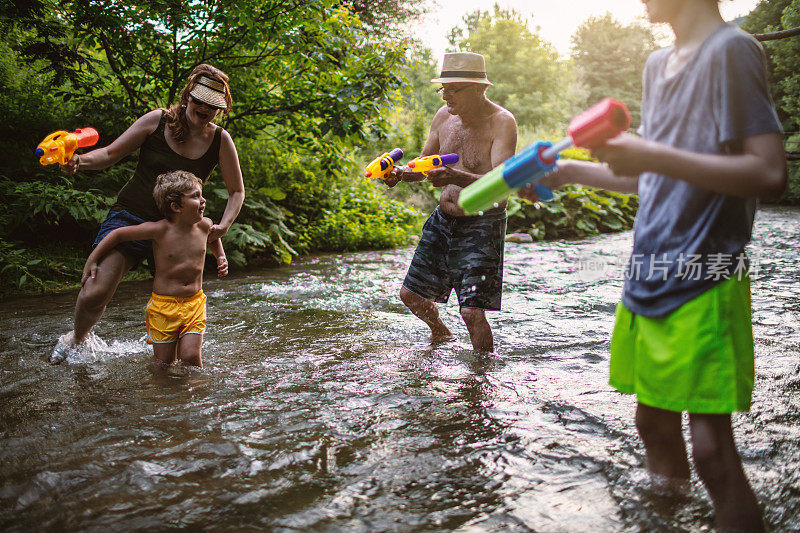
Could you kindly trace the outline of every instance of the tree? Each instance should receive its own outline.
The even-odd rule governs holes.
[[[626,103],[632,113],[634,125],[639,123],[641,110],[642,72],[648,56],[656,48],[654,35],[650,29],[638,24],[622,25],[608,13],[601,17],[591,17],[579,26],[572,38],[572,55],[580,78],[589,91],[584,107],[593,104],[607,96],[616,98]]]
[[[485,58],[488,77],[495,85],[487,93],[492,100],[512,112],[521,126],[545,126],[552,127],[566,120],[570,111],[568,103],[564,97],[569,84],[568,70],[559,59],[554,47],[532,32],[520,14],[513,10],[504,10],[495,4],[493,12],[477,10],[465,16],[463,26],[452,28],[449,38],[452,49],[466,50],[482,54]]]

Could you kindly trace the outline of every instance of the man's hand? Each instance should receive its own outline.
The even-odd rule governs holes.
[[[442,166],[444,167],[435,168],[429,171],[427,176],[429,181],[436,187],[443,187],[452,184],[462,186],[458,180],[462,177],[459,172],[447,166]]]
[[[606,144],[592,151],[592,156],[607,164],[613,173],[618,176],[637,176],[651,168],[652,159],[657,150],[657,146],[653,143],[631,134],[624,133],[616,137],[608,140]]]
[[[225,277],[228,273],[228,262],[226,256],[221,256],[217,258],[217,265],[218,277]]]

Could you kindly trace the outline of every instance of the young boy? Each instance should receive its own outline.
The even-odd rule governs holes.
[[[786,167],[780,127],[766,84],[764,52],[756,40],[721,18],[716,0],[646,0],[649,21],[670,23],[675,35],[675,45],[652,53],[645,67],[640,137],[624,134],[593,153],[607,165],[574,161],[559,161],[559,170],[543,182],[555,187],[570,182],[638,194],[641,199],[634,230],[634,244],[611,342],[610,383],[621,392],[637,394],[636,426],[645,446],[648,471],[669,479],[689,480],[690,470],[681,429],[681,412],[688,411],[694,464],[713,501],[717,524],[722,531],[762,531],[763,526],[757,500],[746,478],[733,439],[731,412],[749,410],[754,377],[750,290],[744,247],[751,235],[757,198],[779,198],[786,186]],[[534,197],[530,187],[523,194]]]
[[[177,356],[184,364],[202,367],[201,350],[206,323],[206,297],[202,290],[202,278],[208,236],[213,222],[203,215],[205,200],[202,195],[202,182],[190,172],[174,171],[158,176],[153,195],[159,210],[165,218],[156,222],[146,222],[113,230],[97,245],[88,258],[83,271],[82,284],[91,277],[95,277],[100,259],[121,242],[139,240],[152,240],[155,268],[152,296],[146,307],[147,342],[153,345],[155,364],[165,367],[173,363]],[[217,260],[218,277],[226,276],[228,271],[227,260],[220,240],[216,239],[207,245]]]

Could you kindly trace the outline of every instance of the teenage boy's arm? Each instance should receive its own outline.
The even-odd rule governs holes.
[[[145,222],[137,225],[118,228],[112,231],[101,240],[88,257],[83,270],[81,284],[82,286],[90,278],[94,279],[101,259],[122,242],[137,240],[149,240],[156,239],[161,232],[163,225],[158,222]]]
[[[616,175],[636,175],[648,171],[669,176],[715,192],[742,197],[779,199],[785,191],[787,180],[786,160],[782,139],[779,133],[768,133],[743,139],[743,150],[741,154],[723,155],[697,153],[675,148],[626,134],[612,139],[604,146],[595,150],[592,154],[607,164]]]

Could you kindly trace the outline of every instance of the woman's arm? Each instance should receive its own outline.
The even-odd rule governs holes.
[[[81,154],[74,154],[67,164],[60,167],[65,174],[73,174],[78,170],[99,170],[109,167],[131,153],[143,144],[148,135],[154,132],[158,126],[163,111],[156,109],[140,117],[121,135],[108,146],[100,148]]]
[[[220,148],[219,161],[220,170],[228,192],[227,204],[219,224],[214,224],[211,228],[208,239],[209,244],[214,240],[220,238],[225,235],[237,217],[239,213],[245,197],[245,193],[242,174],[236,148],[230,135],[227,131],[223,130]]]

